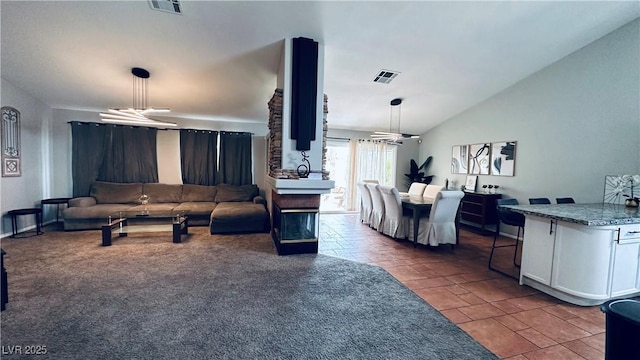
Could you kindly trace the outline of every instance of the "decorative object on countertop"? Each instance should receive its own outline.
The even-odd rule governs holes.
[[[467,176],[466,179],[463,191],[474,192],[476,191],[477,177],[478,176]]]
[[[485,184],[486,185],[482,185],[483,191],[484,193],[491,194],[496,194],[497,190],[499,187],[499,185]]]
[[[297,172],[300,178],[307,178],[310,172],[310,167],[311,169],[310,163],[308,159],[309,157],[306,153],[305,151],[301,151],[302,159],[303,164],[299,165],[297,168]]]
[[[640,202],[640,198],[634,194],[634,187],[640,186],[640,175],[607,175],[605,178],[605,184],[603,202],[610,203],[623,204],[628,207],[638,207]]]

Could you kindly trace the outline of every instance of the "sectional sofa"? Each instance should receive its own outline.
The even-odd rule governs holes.
[[[108,218],[123,211],[163,210],[168,211],[189,211],[189,225],[209,225],[211,234],[218,234],[244,232],[268,232],[270,228],[270,221],[265,199],[259,195],[259,188],[255,185],[236,186],[224,184],[213,186],[149,183],[116,183],[95,181],[91,186],[89,196],[72,198],[69,202],[68,208],[64,210],[64,230],[100,229],[106,222]],[[148,196],[148,204],[142,206],[140,198],[144,194]]]

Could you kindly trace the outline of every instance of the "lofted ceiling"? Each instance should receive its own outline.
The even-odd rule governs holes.
[[[14,2],[2,0],[1,5],[1,74],[3,78],[52,107],[100,112],[110,107],[124,107],[132,104],[132,66],[149,69],[150,106],[171,107],[171,116],[196,120],[266,124],[268,116],[267,104],[276,86],[276,75],[283,49],[283,39],[300,36],[312,38],[325,46],[324,89],[329,99],[329,128],[367,131],[397,129],[396,119],[390,124],[390,99],[403,98],[400,131],[419,134],[456,115],[640,16],[640,3],[636,1],[463,2],[327,1],[181,1],[183,15],[178,15],[152,10],[148,1]],[[389,84],[374,83],[373,79],[380,69],[399,71],[399,75]]]

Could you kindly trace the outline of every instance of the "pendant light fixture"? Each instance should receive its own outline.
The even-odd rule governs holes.
[[[170,112],[170,108],[155,108],[148,106],[149,93],[148,88],[148,81],[150,74],[146,69],[134,67],[131,71],[133,78],[133,106],[129,108],[109,108],[107,113],[100,113],[103,122],[130,124],[152,126],[169,126],[173,127],[178,125],[176,123],[149,118],[148,115],[158,113],[163,113]]]
[[[391,142],[398,142],[405,139],[418,139],[420,135],[415,135],[403,133],[400,133],[401,110],[402,98],[396,98],[390,101],[390,123],[388,132],[384,131],[376,131],[370,136],[376,140],[385,140]],[[394,114],[394,108],[397,108],[397,125],[398,123],[397,131],[393,132],[392,125]]]

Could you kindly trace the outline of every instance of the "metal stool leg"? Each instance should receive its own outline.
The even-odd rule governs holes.
[[[520,233],[522,229],[522,234],[524,237],[524,228],[523,228],[519,226],[515,245],[515,249],[514,253],[513,262],[514,266],[518,267],[519,269],[521,266],[521,264],[516,263],[516,260],[519,243]]]
[[[512,275],[508,273],[502,271],[492,266],[492,259],[496,248],[509,247],[515,247],[514,258],[514,264],[517,251],[520,231],[520,227],[518,227],[518,233],[515,244],[505,245],[496,245],[497,238],[499,233],[500,221],[497,222],[496,229],[496,233],[495,231],[491,252],[490,254],[488,266],[490,270],[498,272],[502,274],[518,280],[518,277]]]

